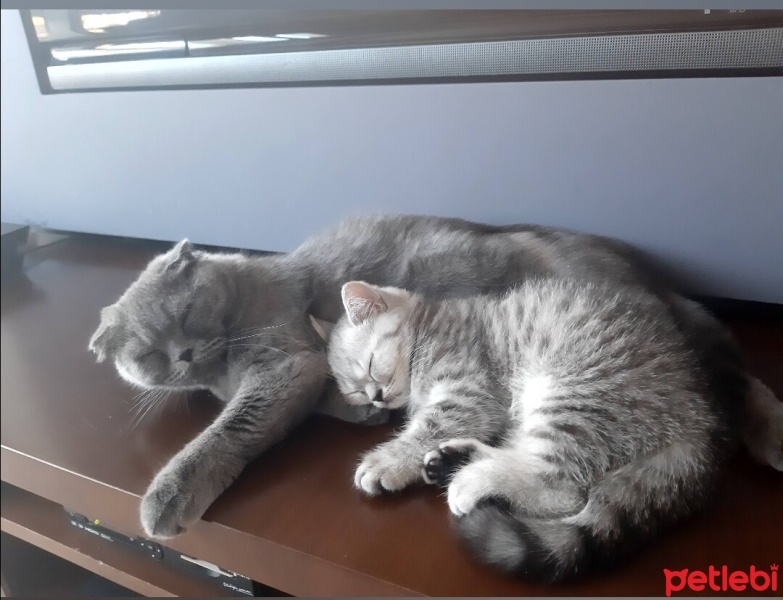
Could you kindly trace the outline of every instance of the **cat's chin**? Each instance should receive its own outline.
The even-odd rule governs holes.
[[[168,389],[172,390],[187,389],[195,389],[195,386],[189,383],[191,378],[186,375],[178,377],[176,381],[156,382],[147,381],[135,375],[133,371],[118,361],[114,363],[120,377],[133,386],[137,388],[148,390],[155,389]]]
[[[408,402],[406,398],[403,397],[399,398],[395,398],[389,401],[386,401],[382,403],[372,403],[374,407],[390,410],[395,410],[404,407]]]
[[[349,395],[341,394],[344,399],[346,404],[357,407],[366,407],[374,405],[372,402],[365,400],[358,400],[354,399]]]
[[[115,361],[115,367],[120,377],[135,387],[146,389],[151,389],[157,386],[145,382],[134,376],[123,364],[118,361]]]

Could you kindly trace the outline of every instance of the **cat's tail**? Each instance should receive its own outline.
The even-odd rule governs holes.
[[[716,433],[725,449],[730,451],[732,439],[738,438],[753,458],[760,463],[769,465],[779,471],[783,471],[783,404],[769,387],[747,372],[745,362],[739,347],[729,331],[721,322],[701,305],[678,295],[669,293],[664,299],[669,305],[681,331],[686,335],[710,387],[709,397],[713,403],[713,409],[720,415],[723,426]]]
[[[529,579],[554,582],[577,578],[614,564],[650,540],[660,531],[700,510],[710,498],[720,472],[711,448],[699,448],[676,444],[661,452],[648,456],[608,473],[594,485],[583,508],[576,514],[562,518],[540,519],[522,515],[515,509],[491,499],[480,503],[467,514],[455,520],[458,531],[471,550],[480,560],[507,571],[519,573]]]
[[[551,520],[542,520],[518,518],[507,508],[494,503],[486,503],[478,506],[468,514],[457,519],[457,529],[473,554],[482,561],[506,571],[523,574],[528,579],[555,582],[575,577],[588,568],[585,562],[587,547],[585,534],[579,526],[567,523],[561,519]]]
[[[768,464],[779,471],[783,471],[783,403],[777,398],[772,390],[755,377],[749,376],[749,393],[746,400],[746,417],[743,425],[742,440],[749,454],[758,462],[762,464]]]

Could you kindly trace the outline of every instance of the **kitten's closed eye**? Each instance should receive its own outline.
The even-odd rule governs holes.
[[[389,385],[393,380],[397,370],[398,364],[395,364],[394,370],[392,372],[389,376],[385,376],[381,373],[379,373],[376,366],[376,372],[374,375],[372,369],[373,365],[374,353],[370,358],[367,369],[368,375],[371,380],[375,383],[382,385]]]
[[[192,300],[185,305],[185,306],[180,316],[180,326],[184,329],[186,325],[188,319],[192,313],[193,304]]]

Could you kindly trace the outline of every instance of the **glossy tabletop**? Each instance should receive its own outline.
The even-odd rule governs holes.
[[[352,471],[360,454],[390,436],[393,426],[364,427],[315,416],[251,465],[195,526],[168,545],[294,595],[658,595],[664,592],[663,569],[702,569],[725,564],[731,569],[768,568],[771,562],[783,562],[783,474],[736,457],[710,511],[672,531],[613,572],[573,584],[545,587],[497,573],[473,561],[454,537],[445,500],[434,488],[417,488],[389,497],[365,498],[352,488]],[[98,365],[87,349],[89,337],[97,326],[100,308],[115,301],[158,247],[117,239],[77,236],[31,252],[27,257],[24,277],[2,284],[2,480],[101,520],[107,525],[128,533],[139,533],[138,500],[156,471],[216,414],[220,407],[209,397],[172,398],[137,423],[132,419],[135,391],[121,381],[110,365]],[[783,324],[746,319],[729,322],[751,360],[751,368],[783,397]]]

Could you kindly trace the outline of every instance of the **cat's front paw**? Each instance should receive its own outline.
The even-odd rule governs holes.
[[[199,511],[196,505],[196,491],[193,487],[181,474],[178,469],[164,469],[155,478],[142,499],[140,510],[141,524],[148,537],[159,539],[171,538],[185,531],[188,526],[200,518],[203,511]]]
[[[399,491],[416,481],[419,475],[419,466],[385,448],[379,448],[366,455],[355,472],[354,483],[357,488],[369,495],[375,495],[387,491]]]
[[[450,511],[456,516],[460,517],[470,513],[480,500],[496,495],[491,472],[479,463],[472,463],[459,470],[454,477],[448,488],[447,498]]]

